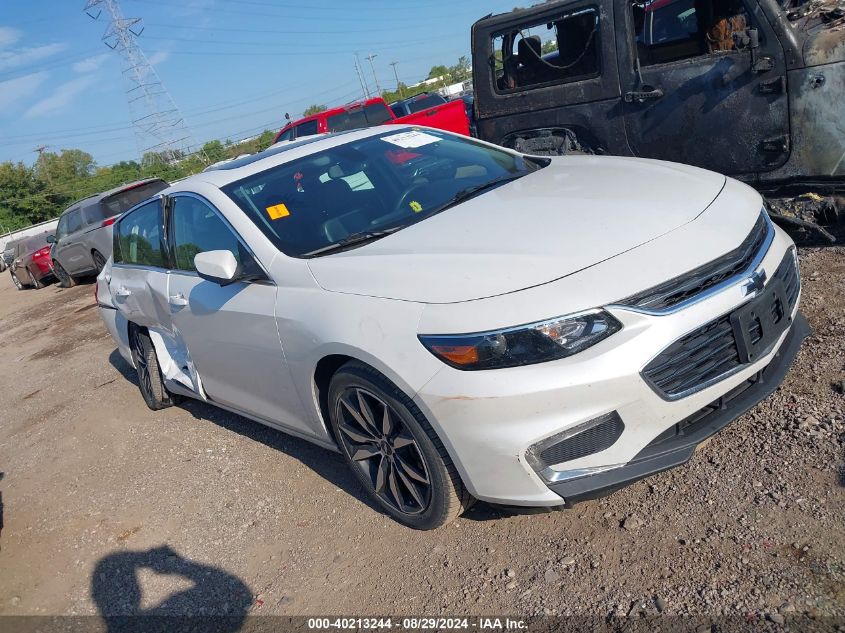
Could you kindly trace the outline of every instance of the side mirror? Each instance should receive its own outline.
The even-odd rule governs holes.
[[[46,238],[46,242],[51,244],[56,243],[56,236],[54,235],[48,235]]]
[[[241,268],[233,254],[227,250],[216,250],[199,253],[194,257],[194,264],[197,272],[200,278],[217,284],[223,286],[230,284],[238,279],[241,273]]]

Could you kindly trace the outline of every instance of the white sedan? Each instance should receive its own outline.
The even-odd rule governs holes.
[[[339,452],[384,511],[407,526],[428,530],[448,522],[477,499],[509,506],[559,507],[592,497],[689,460],[695,446],[767,396],[782,380],[809,328],[797,308],[800,289],[794,243],[768,219],[759,195],[746,185],[712,172],[674,164],[634,159],[584,156],[539,158],[432,129],[394,126],[305,139],[235,161],[187,179],[125,213],[115,225],[114,256],[98,279],[97,296],[101,314],[125,359],[137,369],[143,399],[153,410],[195,397]]]

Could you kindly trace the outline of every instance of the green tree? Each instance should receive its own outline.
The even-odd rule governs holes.
[[[436,65],[431,68],[427,78],[430,79],[449,76],[450,72],[448,67],[444,65]]]
[[[202,149],[211,164],[226,158],[227,154],[226,148],[223,145],[219,140],[213,140],[204,144]]]
[[[313,104],[304,109],[303,116],[307,117],[327,110],[327,106],[319,104]]]

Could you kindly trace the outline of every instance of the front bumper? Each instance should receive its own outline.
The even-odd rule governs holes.
[[[602,496],[650,475],[682,464],[689,460],[699,444],[726,426],[774,392],[784,378],[800,348],[802,341],[812,332],[802,313],[798,312],[783,342],[768,365],[703,410],[694,414],[671,429],[674,433],[664,433],[638,453],[631,461],[623,466],[589,476],[549,484],[549,488],[564,500],[567,505]]]
[[[414,400],[441,438],[470,493],[482,501],[513,506],[561,506],[686,461],[696,444],[764,398],[785,373],[806,333],[806,323],[797,310],[799,286],[790,313],[794,321],[762,355],[677,398],[663,396],[644,379],[643,371],[659,352],[706,324],[732,313],[748,302],[742,280],[674,313],[656,315],[612,305],[605,308],[623,323],[623,329],[597,345],[571,357],[551,362],[499,370],[470,372],[444,367],[418,391]],[[598,438],[589,451],[538,464],[536,451],[543,443],[583,428],[597,419],[615,415],[623,421],[622,431],[616,426],[612,437]],[[667,435],[720,399],[737,396],[729,411],[692,426],[672,443],[666,443]],[[755,271],[776,271],[793,245],[779,229],[763,260],[756,264]],[[766,370],[765,383],[751,383]]]

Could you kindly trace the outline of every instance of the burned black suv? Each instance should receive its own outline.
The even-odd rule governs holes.
[[[657,158],[704,167],[737,177],[763,190],[788,184],[840,188],[845,184],[845,23],[841,4],[824,6],[824,0],[798,5],[770,0],[654,0],[644,3],[628,0],[552,0],[533,7],[485,17],[474,24],[472,34],[475,107],[479,138],[531,153],[560,154],[576,151]]]

